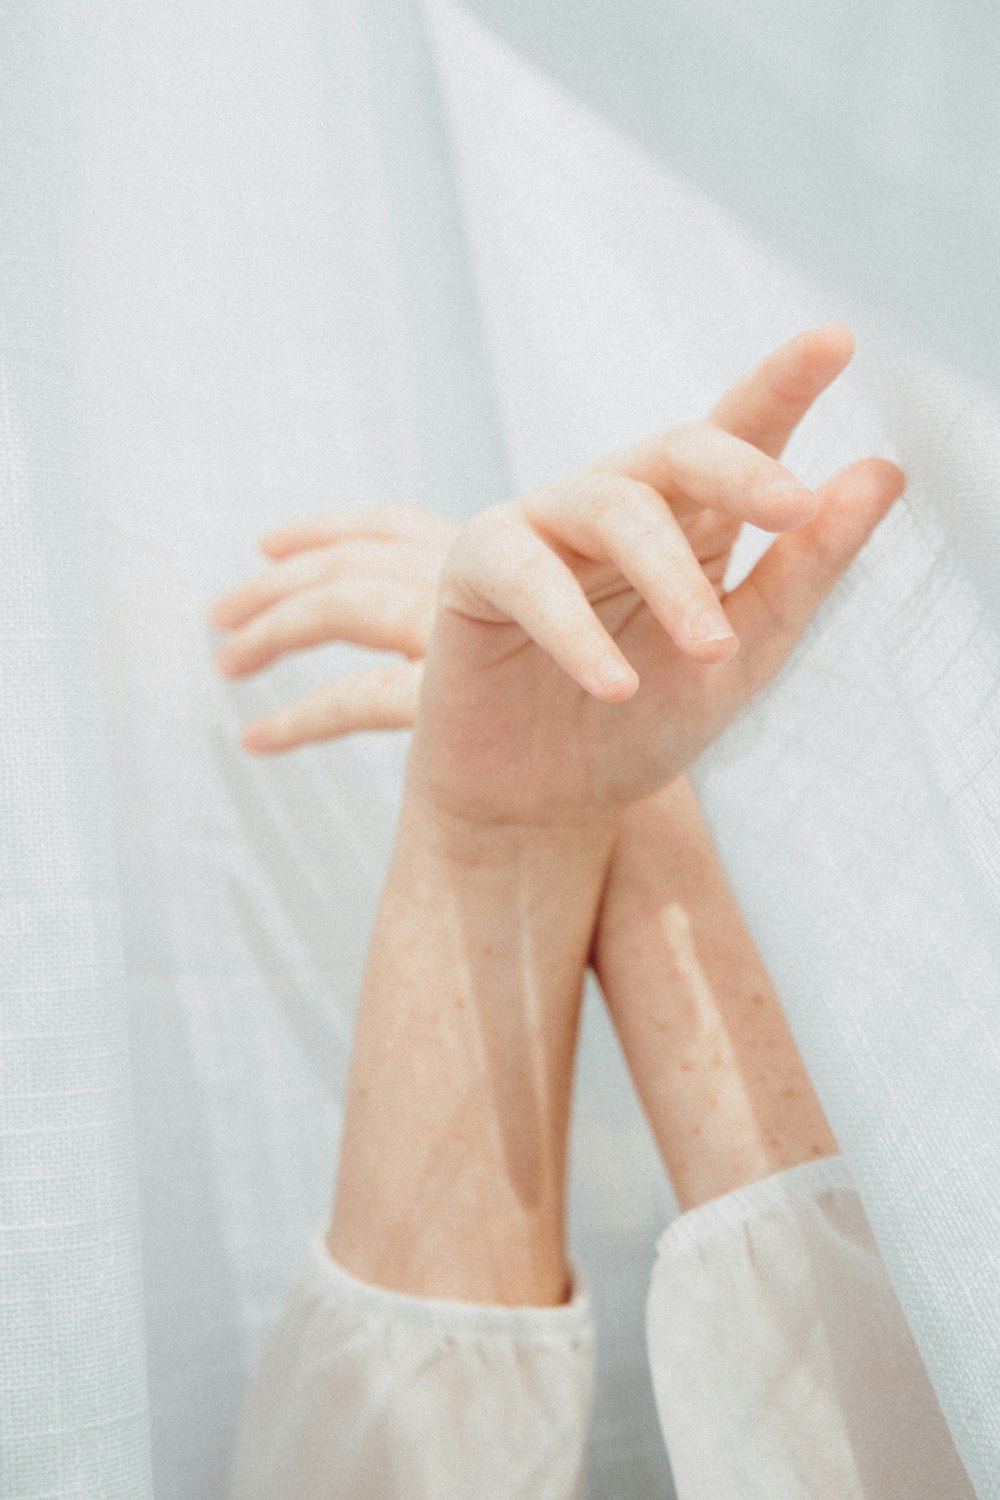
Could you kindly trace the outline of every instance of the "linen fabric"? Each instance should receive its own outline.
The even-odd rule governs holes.
[[[858,316],[859,358],[803,423],[786,452],[789,466],[814,485],[865,453],[884,453],[908,471],[908,490],[820,612],[783,672],[697,762],[692,776],[728,875],[772,976],[978,1496],[1000,1497],[1000,1282],[994,1249],[1000,1232],[1000,1161],[996,1083],[1000,1070],[1000,884],[996,854],[1000,814],[1000,623],[998,616],[1000,429],[996,396],[876,318]],[[798,329],[844,315],[851,304],[820,293],[753,242],[713,204],[459,16],[445,60],[458,83],[455,105],[474,252],[491,325],[519,489],[628,443],[630,434],[700,417],[747,365],[746,338],[762,354]],[[746,532],[728,582],[739,579],[768,539]]]
[[[718,1198],[674,1220],[659,1242],[648,1299],[648,1360],[680,1500],[968,1500],[973,1494],[842,1159],[832,1158],[786,1170]],[[557,1309],[484,1307],[407,1296],[362,1282],[332,1261],[318,1233],[251,1382],[228,1500],[474,1500],[579,1500],[583,1493],[583,1465],[593,1371],[593,1333],[587,1298],[578,1276],[572,1301]]]
[[[78,13],[41,16],[35,6],[4,6],[0,21],[0,488],[0,718],[0,1496],[145,1496],[150,1483],[138,1202],[120,892],[112,825],[107,726],[101,698],[97,574],[88,545],[90,509],[77,444],[78,316],[76,223],[81,192],[82,118],[73,58],[89,45],[88,21]]]
[[[832,1500],[971,1500],[972,1490],[873,1238],[849,1171],[841,1157],[796,1166],[707,1203],[673,1221],[659,1241],[648,1302],[648,1341],[657,1402],[680,1500]]]
[[[577,1276],[571,1301],[557,1308],[504,1308],[411,1297],[360,1281],[331,1259],[318,1232],[253,1379],[242,1419],[229,1500],[437,1500],[487,1500],[491,1497],[579,1500],[583,1493],[584,1458],[594,1372],[593,1329],[586,1290]]]
[[[710,192],[782,259],[793,258],[841,298],[853,291],[995,390],[1000,386],[1000,311],[997,307],[994,247],[1000,233],[1000,200],[992,167],[1000,138],[997,81],[1000,65],[1000,12],[979,0],[753,0],[735,7],[722,0],[557,0],[465,0],[487,29],[505,38],[543,75],[557,79],[597,116],[609,119],[670,171]]]
[[[0,1259],[0,1494],[5,1499],[201,1500],[222,1490],[244,1387],[330,1194],[356,992],[399,799],[405,739],[366,737],[264,763],[239,752],[239,725],[366,659],[349,649],[308,652],[240,685],[218,681],[205,614],[211,601],[262,565],[255,537],[304,515],[398,499],[429,505],[456,519],[656,428],[701,416],[731,379],[800,326],[854,313],[845,298],[805,286],[678,173],[509,50],[458,6],[405,0],[169,0],[168,5],[10,0],[2,9],[0,339],[1,920]],[[696,771],[707,815],[841,1143],[885,1263],[980,1500],[1000,1496],[998,1034],[998,596],[996,395],[858,317],[863,370],[849,371],[806,424],[788,459],[809,480],[869,451],[897,458],[912,475],[908,496],[824,612],[792,666]],[[603,1012],[587,1003],[573,1146],[572,1232],[601,1344],[587,1469],[592,1492],[636,1500],[672,1493],[641,1348],[646,1264],[672,1205]],[[924,1],[891,9],[900,41],[978,81],[967,96],[983,142],[994,16],[970,0],[938,46],[940,8]],[[902,62],[892,159],[919,184],[925,160],[962,160],[965,199],[988,241],[992,173],[952,150],[937,105],[906,126],[926,68]],[[939,325],[965,293],[984,349],[995,352],[990,306],[959,258],[920,292]],[[740,182],[808,219],[825,188],[807,197],[765,156]],[[810,48],[806,98],[834,98],[855,53]],[[773,7],[704,3],[717,35],[760,37]],[[695,83],[708,113],[733,103],[707,48]],[[893,263],[870,283],[860,220],[851,256],[861,291],[891,297]],[[615,53],[575,6],[572,39],[608,68]],[[673,98],[654,69],[630,83],[652,112]]]

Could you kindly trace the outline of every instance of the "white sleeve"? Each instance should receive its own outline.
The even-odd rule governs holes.
[[[332,1260],[318,1234],[262,1355],[242,1411],[228,1500],[485,1500],[575,1500],[583,1494],[583,1463],[593,1383],[593,1335],[587,1295],[577,1276],[572,1301],[556,1308],[508,1308],[424,1299],[393,1292],[356,1279]]]
[[[676,1220],[661,1237],[650,1288],[647,1325],[650,1363],[657,1403],[680,1500],[971,1500],[975,1499],[842,1158],[836,1157],[792,1168],[706,1203]]]

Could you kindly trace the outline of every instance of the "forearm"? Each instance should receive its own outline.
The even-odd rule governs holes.
[[[564,1235],[565,1164],[572,1072],[582,981],[613,836],[611,825],[526,831],[515,827],[473,830],[408,798],[372,942],[356,1035],[335,1204],[327,1245],[335,1259],[363,1279],[417,1295],[516,1305],[560,1303],[567,1293]]]
[[[688,1208],[770,1173],[838,1150],[795,1044],[774,989],[721,868],[687,780],[679,780],[657,796],[632,808],[621,823],[610,870],[595,953],[595,965],[636,1086],[682,1206]]]

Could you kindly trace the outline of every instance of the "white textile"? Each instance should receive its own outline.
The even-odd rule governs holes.
[[[567,1500],[583,1494],[583,1460],[593,1381],[593,1334],[588,1295],[578,1279],[571,1302],[555,1308],[509,1308],[412,1297],[359,1281],[331,1259],[319,1233],[264,1353],[243,1414],[230,1500],[520,1500]]]
[[[680,1500],[969,1500],[973,1493],[884,1267],[845,1161],[838,1156],[792,1168],[707,1203],[673,1221],[659,1243],[648,1305],[649,1352],[657,1402]]]
[[[1000,216],[995,167],[999,127],[1000,8],[978,0],[655,0],[462,0],[546,74],[562,80],[594,111],[624,127],[672,171],[706,187],[781,255],[792,255],[832,287],[853,288],[997,388],[1000,377],[995,255]]]
[[[715,1199],[675,1220],[662,1237],[649,1291],[648,1358],[680,1500],[969,1500],[973,1495],[842,1159],[834,1158],[790,1169]],[[415,1298],[363,1283],[332,1262],[318,1233],[262,1357],[244,1409],[229,1500],[570,1500],[581,1495],[593,1357],[589,1304],[578,1278],[573,1300],[563,1307],[512,1309]]]
[[[8,1],[2,6],[0,112],[0,1067],[0,1496],[9,1500],[200,1500],[220,1494],[243,1388],[330,1190],[359,974],[392,834],[405,745],[367,736],[264,763],[239,751],[239,726],[355,664],[349,649],[308,652],[238,685],[215,674],[208,604],[261,566],[256,537],[309,514],[396,499],[428,505],[458,519],[660,426],[700,417],[729,381],[796,329],[851,310],[803,290],[683,180],[695,120],[735,120],[739,160],[700,137],[729,203],[769,204],[816,243],[839,212],[842,268],[887,306],[927,309],[914,323],[987,375],[995,367],[995,155],[989,133],[999,12],[978,0],[796,5],[795,1],[497,0],[491,11],[563,26],[559,51],[618,83],[623,52],[650,65],[618,93],[661,120],[657,142],[680,177],[517,58],[450,0]],[[1000,548],[997,410],[915,355],[901,380],[880,363],[869,391],[852,369],[807,421],[788,461],[809,481],[869,451],[897,457],[914,477],[907,498],[824,612],[788,671],[697,769],[703,805],[851,1170],[888,1270],[981,1500],[1000,1500],[999,1022]],[[645,1266],[670,1203],[602,1010],[588,1008],[574,1122],[571,1244],[586,1269],[601,1352],[587,1471],[595,1495],[660,1500],[672,1493],[641,1350]],[[844,173],[790,173],[741,126],[748,92],[796,150],[804,108],[839,100],[859,148],[914,174],[920,211],[935,216],[927,163],[955,170],[963,214],[939,216],[940,239],[888,212],[900,199],[874,181],[877,219],[842,211],[873,178],[830,146]],[[657,66],[673,14],[701,62],[676,92]],[[986,260],[946,258],[971,225],[979,227]],[[787,92],[760,85],[789,54],[760,42],[793,42]],[[878,128],[866,92],[894,69]],[[893,239],[929,274],[897,275]]]

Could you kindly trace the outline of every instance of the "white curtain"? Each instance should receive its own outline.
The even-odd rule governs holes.
[[[0,1038],[0,1497],[4,1500],[198,1500],[221,1491],[244,1381],[328,1202],[355,997],[399,793],[404,739],[367,737],[259,763],[238,750],[238,724],[334,671],[355,653],[327,647],[233,688],[214,675],[209,601],[257,567],[255,536],[284,520],[384,498],[409,498],[457,517],[657,426],[699,415],[731,377],[796,328],[846,314],[861,333],[862,359],[804,426],[790,457],[808,479],[870,451],[897,457],[913,476],[909,493],[810,632],[792,666],[699,766],[699,785],[730,873],[775,977],[978,1495],[1000,1497],[1000,1152],[998,987],[1000,659],[996,298],[997,18],[980,4],[635,3],[420,5],[417,0],[169,0],[160,6],[8,0],[0,8],[0,639],[1,643]],[[673,1208],[598,1003],[590,999],[573,1141],[573,1239],[591,1282],[602,1352],[589,1477],[594,1497],[671,1494],[645,1370],[641,1312],[655,1239]],[[797,280],[775,252],[796,258],[823,290]]]

